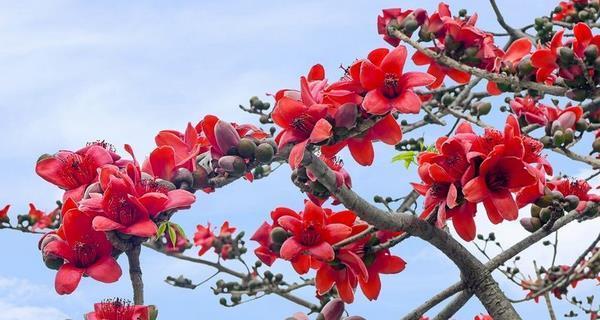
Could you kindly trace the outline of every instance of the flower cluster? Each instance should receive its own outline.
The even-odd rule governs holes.
[[[372,141],[380,141],[394,146],[402,139],[402,130],[391,113],[419,113],[422,100],[413,91],[414,87],[428,85],[433,82],[433,77],[425,73],[403,71],[407,53],[406,47],[399,46],[392,50],[384,48],[372,50],[366,59],[358,60],[349,67],[345,76],[337,82],[328,83],[322,65],[314,65],[307,76],[300,79],[300,90],[281,90],[275,96],[276,104],[272,113],[273,122],[282,129],[275,139],[280,149],[293,143],[289,158],[290,166],[294,169],[301,165],[305,149],[309,144],[321,146],[321,152],[330,159],[347,146],[355,160],[362,165],[371,165],[374,158]],[[358,132],[350,134],[353,130]]]
[[[422,152],[418,158],[418,171],[423,183],[413,185],[416,191],[425,196],[423,216],[427,216],[437,209],[437,224],[440,228],[445,225],[447,220],[451,220],[459,236],[465,240],[472,241],[477,233],[474,218],[477,211],[477,203],[483,203],[490,221],[495,224],[507,220],[511,221],[518,218],[518,208],[534,201],[543,194],[546,173],[552,174],[552,169],[540,152],[543,146],[537,140],[521,135],[519,125],[514,116],[508,116],[504,132],[487,128],[482,136],[475,134],[469,124],[462,123],[453,137],[443,137],[438,139],[435,152]],[[516,201],[513,193],[517,193]]]
[[[88,276],[96,280],[108,283],[117,281],[121,275],[121,270],[113,255],[113,244],[107,239],[106,232],[115,232],[120,242],[132,241],[136,238],[148,238],[156,235],[158,222],[166,220],[178,209],[188,208],[195,200],[195,196],[186,190],[178,189],[170,181],[155,177],[152,172],[143,172],[135,158],[131,160],[123,160],[109,145],[102,142],[91,144],[76,152],[61,151],[54,155],[41,157],[36,166],[36,171],[41,177],[65,190],[64,196],[65,202],[62,207],[47,215],[36,209],[32,204],[29,219],[35,229],[49,226],[52,221],[51,216],[63,217],[58,231],[48,233],[39,244],[47,267],[58,270],[55,283],[56,291],[60,294],[70,294],[75,290],[82,276]],[[130,146],[126,145],[125,149],[133,156],[133,152]]]
[[[236,227],[230,227],[229,222],[225,221],[221,226],[218,236],[214,233],[209,222],[206,227],[198,224],[193,240],[195,245],[200,247],[198,254],[200,256],[204,255],[209,250],[213,248],[215,253],[223,260],[232,259],[238,257],[247,250],[243,245],[242,237],[244,236],[243,231],[234,237],[233,235],[236,231]]]
[[[153,176],[174,183],[176,187],[191,191],[195,190],[214,191],[214,185],[210,180],[219,177],[236,177],[245,176],[249,181],[253,179],[251,169],[262,163],[270,163],[275,153],[275,146],[269,143],[266,139],[269,135],[253,125],[245,124],[241,125],[224,121],[213,115],[208,115],[194,127],[189,122],[184,133],[173,130],[166,130],[159,132],[155,139],[157,147],[153,150],[142,166],[143,170]]]
[[[570,0],[566,1],[561,1],[554,10],[552,16],[552,20],[570,23],[596,21],[598,17],[598,11],[600,8],[600,2],[597,0]]]
[[[377,299],[381,286],[379,274],[393,274],[402,271],[406,263],[400,258],[391,254],[388,249],[373,250],[375,246],[389,239],[390,233],[383,232],[366,235],[347,244],[339,245],[342,241],[365,231],[370,226],[359,220],[353,212],[347,211],[334,212],[329,209],[320,207],[311,201],[306,201],[304,211],[298,212],[284,207],[276,208],[271,214],[272,224],[265,222],[250,239],[259,242],[260,247],[255,250],[257,257],[269,266],[278,258],[290,261],[295,271],[302,275],[312,269],[317,270],[315,280],[318,295],[324,295],[334,288],[344,302],[351,303],[354,299],[354,289],[359,285],[367,298],[371,300]]]

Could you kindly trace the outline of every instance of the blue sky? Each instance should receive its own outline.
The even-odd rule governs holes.
[[[339,65],[348,63],[385,44],[376,33],[375,20],[381,8],[420,6],[433,11],[436,1],[229,1],[225,4],[211,1],[48,1],[0,1],[0,115],[3,138],[0,144],[0,204],[13,203],[13,213],[24,213],[30,201],[47,210],[62,193],[36,176],[33,168],[38,155],[62,149],[77,149],[88,141],[104,139],[119,147],[129,142],[141,158],[152,149],[154,135],[161,129],[183,129],[188,121],[196,122],[209,112],[230,121],[251,122],[257,120],[236,108],[251,96],[297,86],[298,80],[314,63],[323,63],[332,79],[340,75]],[[38,237],[4,230],[0,232],[3,254],[0,275],[0,320],[59,319],[79,319],[96,301],[113,296],[130,297],[130,287],[127,277],[109,286],[85,278],[75,294],[67,297],[55,295],[53,287],[54,272],[44,268],[36,248]],[[233,308],[223,308],[207,286],[192,291],[169,287],[162,281],[166,276],[183,274],[197,282],[211,274],[214,270],[186,262],[170,259],[146,250],[142,254],[147,303],[158,304],[162,319],[237,319],[241,314],[246,319],[280,319],[302,309],[274,296]],[[211,195],[198,194],[198,200],[193,209],[176,214],[175,220],[191,235],[196,224],[210,221],[218,225],[225,219],[251,234],[276,206],[301,207],[303,197],[289,181],[289,168],[283,168],[267,179],[250,184],[242,180]],[[458,279],[458,271],[438,251],[413,238],[393,250],[409,263],[402,274],[385,277],[380,301],[370,302],[361,297],[348,309],[369,319],[398,318],[424,300]],[[347,158],[347,169],[352,175],[356,191],[368,199],[376,194],[400,196],[410,191],[408,182],[418,181],[414,171],[390,162],[394,149],[378,145],[374,167],[360,168]],[[597,221],[583,225],[574,225],[561,234],[559,261],[570,264],[578,248],[585,247],[599,227]],[[553,1],[497,1],[506,10],[508,22],[523,26],[554,7]],[[486,1],[449,1],[454,10],[465,7],[480,14],[480,27],[499,32]],[[503,243],[513,243],[525,234],[516,223],[506,223],[495,229]],[[545,309],[544,305],[526,304],[517,306],[526,319],[540,319]],[[567,163],[556,155],[550,158],[563,173],[584,175],[584,167]],[[484,309],[473,299],[455,318],[470,319]],[[547,264],[550,253],[540,245],[523,255]],[[411,137],[425,136],[428,141],[446,129],[435,128],[412,133]],[[508,295],[515,298],[523,296],[521,290],[502,281]],[[290,265],[279,261],[274,269],[292,277]],[[483,214],[477,219],[482,233],[492,229]],[[306,289],[299,293],[309,299],[314,293]],[[582,286],[582,295],[598,289]],[[557,308],[561,314],[568,310],[562,302]]]

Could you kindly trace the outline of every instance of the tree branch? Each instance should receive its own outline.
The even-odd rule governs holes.
[[[468,73],[497,83],[510,85],[519,88],[526,88],[535,90],[557,96],[563,96],[566,94],[567,88],[556,86],[550,86],[530,81],[523,81],[516,77],[509,77],[501,74],[489,72],[485,70],[478,68],[465,65],[445,55],[437,53],[429,49],[423,47],[418,43],[400,31],[396,30],[391,35],[407,43],[417,50],[444,66]]]

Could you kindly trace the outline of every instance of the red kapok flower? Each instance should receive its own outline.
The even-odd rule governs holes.
[[[393,255],[387,250],[381,250],[375,253],[374,253],[372,257],[367,257],[367,261],[366,265],[368,273],[367,281],[360,277],[358,278],[361,289],[365,295],[370,300],[375,300],[378,298],[381,288],[381,282],[379,274],[395,274],[404,270],[406,263],[402,258]]]
[[[493,320],[493,318],[492,317],[488,315],[481,314],[476,316],[475,316],[474,320]]]
[[[342,300],[347,303],[352,303],[354,300],[354,289],[357,285],[359,279],[365,282],[369,280],[369,273],[362,259],[356,254],[350,250],[346,249],[340,249],[336,255],[336,259],[331,263],[323,263],[317,271],[315,279],[315,284],[318,294],[322,295],[328,292],[335,286]]]
[[[351,155],[355,161],[364,166],[368,166],[372,164],[374,160],[374,154],[373,141],[381,141],[389,145],[397,145],[402,139],[402,132],[401,128],[394,117],[390,113],[381,119],[376,123],[362,135],[345,139],[335,144],[322,146],[321,151],[326,157],[332,157],[345,147],[348,146]]]
[[[463,189],[464,195],[467,200],[474,203],[483,202],[489,217],[493,223],[498,223],[504,219],[511,221],[518,217],[518,206],[511,192],[533,184],[537,182],[537,177],[530,172],[522,159],[512,156],[504,156],[496,152],[492,152],[481,164],[479,168],[479,176],[466,183]]]
[[[561,1],[558,6],[562,9],[558,12],[554,12],[552,16],[552,20],[557,21],[564,21],[566,17],[571,15],[577,13],[577,12],[572,1]]]
[[[108,150],[98,145],[94,145],[80,150],[76,152],[68,151],[60,151],[53,156],[41,157],[36,164],[36,173],[45,180],[57,186],[62,189],[66,190],[63,199],[72,198],[76,201],[81,200],[88,185],[95,181],[97,177],[97,169],[104,165],[113,163],[113,158]]]
[[[335,255],[332,245],[347,237],[353,231],[349,226],[339,223],[327,223],[325,210],[318,206],[311,201],[306,201],[304,210],[300,214],[288,215],[284,215],[277,220],[278,224],[284,229],[292,234],[282,245],[280,252],[281,258],[291,261],[294,268],[298,273],[303,274],[309,271],[311,265],[316,265],[321,261],[327,262],[333,260]]]
[[[499,56],[495,60],[493,72],[506,71],[515,72],[518,64],[523,58],[530,53],[532,44],[528,38],[522,38],[513,42],[505,52],[501,52]],[[488,81],[487,89],[488,93],[495,95],[501,94],[502,92],[498,87],[496,83],[492,81]]]
[[[94,311],[85,315],[85,320],[149,320],[150,316],[150,307],[146,306],[136,305],[131,304],[129,301],[118,298],[114,299],[110,299],[94,304]]]
[[[33,231],[46,228],[52,225],[54,220],[58,215],[59,208],[57,208],[51,212],[47,214],[43,211],[37,209],[33,203],[29,203],[29,210],[28,215],[31,220],[32,227],[31,228]]]
[[[104,232],[96,231],[92,228],[93,215],[79,211],[73,201],[69,200],[63,205],[63,220],[62,225],[56,234],[61,238],[48,243],[44,248],[44,254],[50,254],[64,259],[65,263],[60,267],[55,279],[55,288],[58,294],[70,294],[76,289],[83,275],[87,275],[98,281],[109,283],[117,281],[121,275],[121,269],[112,255],[112,245],[107,239]]]
[[[4,208],[0,210],[0,223],[4,221],[8,221],[8,212],[10,208],[11,205],[9,204],[4,207]]]
[[[513,112],[519,117],[523,117],[527,123],[532,124],[546,125],[548,121],[547,116],[547,110],[548,106],[542,104],[537,102],[538,101],[530,96],[526,96],[524,97],[517,97],[513,100],[511,100],[509,104]]]
[[[199,225],[197,226],[197,230],[194,236],[194,244],[201,247],[197,255],[201,256],[213,247],[214,241],[219,238],[224,238],[229,237],[236,231],[236,227],[230,227],[228,221],[225,221],[221,226],[219,234],[215,235],[211,228],[211,224],[209,222],[206,227]],[[223,259],[228,259],[228,254],[232,246],[228,244],[224,244],[221,249],[220,252],[216,252],[221,255]],[[215,251],[218,249],[215,247]]]
[[[531,62],[534,67],[538,69],[536,73],[536,80],[539,82],[554,82],[550,81],[552,72],[559,67],[557,62],[558,56],[558,49],[563,46],[562,40],[564,32],[564,30],[559,30],[553,37],[550,44],[547,48],[539,48],[532,54],[531,58]]]
[[[402,113],[419,113],[422,100],[411,90],[415,87],[429,85],[436,79],[427,73],[417,72],[409,72],[403,73],[403,70],[407,54],[407,49],[403,46],[399,46],[391,51],[385,48],[376,49],[370,53],[368,58],[362,62],[360,73],[360,81],[363,87],[368,91],[363,102],[363,107],[367,112],[372,114],[381,115],[391,111],[396,110]]]

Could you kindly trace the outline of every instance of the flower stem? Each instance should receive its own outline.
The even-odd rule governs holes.
[[[139,244],[125,252],[128,258],[129,266],[129,272],[132,285],[133,289],[134,303],[136,305],[144,305],[143,281],[142,276],[142,272],[139,259],[141,250],[141,246]]]

